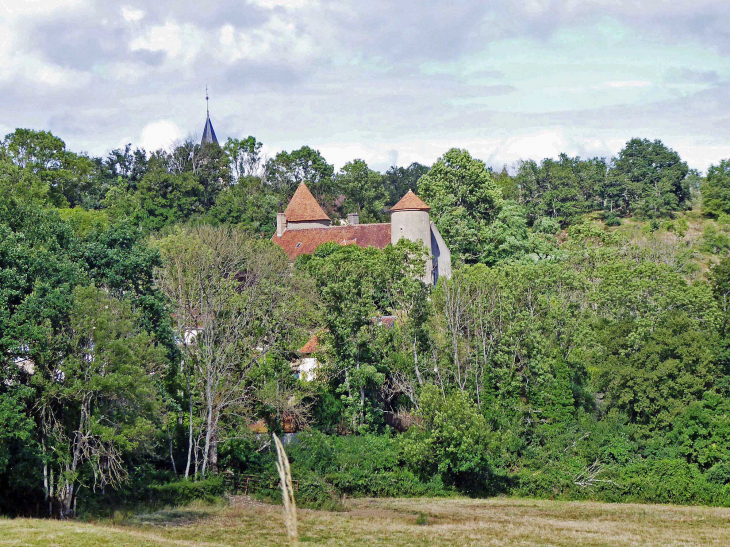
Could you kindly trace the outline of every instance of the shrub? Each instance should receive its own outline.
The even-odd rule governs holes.
[[[715,464],[705,475],[708,482],[717,485],[730,485],[730,462],[726,461]]]
[[[411,469],[423,475],[431,476],[438,473],[446,483],[468,490],[484,490],[488,488],[488,478],[491,473],[488,449],[494,435],[486,420],[473,403],[464,393],[457,391],[444,398],[436,386],[425,385],[421,394],[421,405],[419,413],[423,421],[424,427],[412,427],[404,441],[404,455]]]
[[[717,254],[730,249],[730,237],[724,233],[719,231],[711,224],[706,226],[703,234],[702,241],[701,250],[710,253]]]
[[[614,213],[610,213],[605,216],[604,221],[604,222],[607,226],[614,227],[620,226],[622,223],[621,219],[615,214]]]
[[[182,505],[195,500],[200,500],[208,502],[212,502],[224,495],[225,491],[223,479],[221,475],[200,481],[191,481],[181,480],[165,484],[154,484],[149,486],[140,493],[141,502],[157,507]]]

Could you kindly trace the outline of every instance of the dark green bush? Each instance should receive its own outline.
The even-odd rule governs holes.
[[[149,486],[142,492],[140,501],[147,505],[157,507],[182,505],[190,502],[194,500],[200,500],[211,502],[224,495],[225,491],[224,483],[222,477],[219,476],[196,482],[192,481],[181,480],[165,484],[154,484]]]
[[[615,214],[611,213],[609,213],[604,217],[604,221],[607,226],[616,227],[616,226],[620,226],[622,223],[621,219]]]
[[[718,463],[708,470],[706,474],[707,481],[715,485],[730,485],[730,461]]]

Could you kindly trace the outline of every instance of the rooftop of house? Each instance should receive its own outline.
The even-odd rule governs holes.
[[[317,351],[319,347],[319,338],[317,334],[314,334],[305,345],[298,350],[299,355],[310,355]],[[387,328],[391,328],[395,325],[397,318],[395,315],[379,315],[372,318],[373,324]]]
[[[398,202],[398,203],[391,208],[390,211],[416,210],[429,211],[430,207],[424,202],[410,189]]]
[[[333,242],[343,245],[355,244],[361,247],[375,247],[383,250],[391,241],[391,223],[368,224],[314,228],[295,230],[286,230],[281,236],[273,235],[274,242],[281,247],[292,261],[301,254],[312,254],[322,243]]]
[[[288,222],[324,221],[325,220],[329,221],[330,219],[311,193],[306,185],[303,183],[298,186],[284,213]]]
[[[342,226],[311,226],[304,229],[285,229],[281,235],[275,234],[272,240],[283,249],[291,260],[303,254],[312,254],[322,243],[333,242],[342,245],[354,244],[363,247],[372,247],[383,249],[391,242],[391,223],[380,224],[353,224]],[[331,220],[305,184],[301,182],[283,213],[287,223],[307,222],[320,223]],[[430,207],[410,189],[389,212],[406,211],[429,211]]]
[[[310,339],[303,347],[298,350],[298,353],[305,355],[311,354],[315,352],[318,346],[319,341],[317,336],[315,333]]]

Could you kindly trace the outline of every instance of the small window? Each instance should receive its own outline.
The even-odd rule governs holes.
[[[300,247],[302,243],[300,242],[298,242],[295,247],[295,248],[299,248]]]

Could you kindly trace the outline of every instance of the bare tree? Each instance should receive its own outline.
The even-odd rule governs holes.
[[[193,447],[193,417],[194,397],[198,397],[204,409],[204,441],[201,474],[205,475],[210,465],[213,472],[217,472],[217,449],[221,421],[226,415],[244,407],[251,395],[247,384],[247,372],[253,364],[262,359],[279,344],[299,318],[300,294],[297,277],[293,275],[286,256],[269,242],[250,238],[243,232],[235,229],[203,227],[182,230],[157,242],[164,258],[164,266],[158,272],[159,285],[175,304],[175,325],[182,354],[188,392],[189,446],[185,477],[189,476]]]

